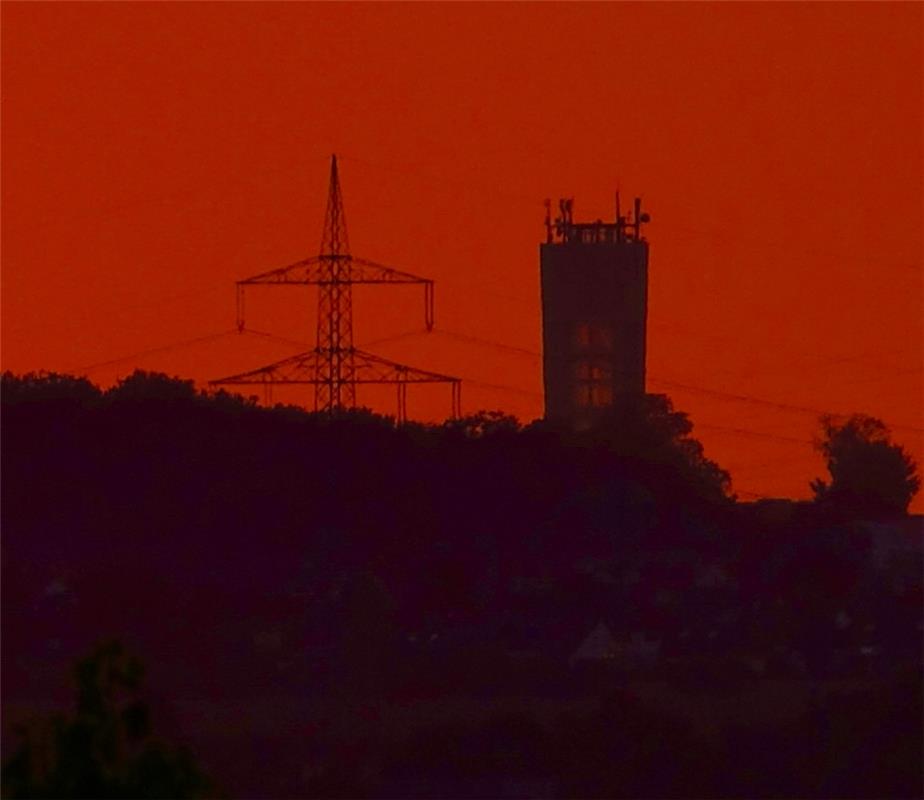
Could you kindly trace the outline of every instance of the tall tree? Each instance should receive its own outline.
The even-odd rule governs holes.
[[[727,498],[731,483],[730,475],[715,462],[707,458],[702,444],[692,436],[693,424],[686,413],[675,409],[668,395],[646,394],[638,397],[624,399],[614,407],[609,415],[601,419],[598,425],[582,434],[587,440],[604,442],[616,455],[650,465],[671,468],[686,484],[688,489],[710,499],[720,501]]]
[[[198,798],[216,796],[214,788],[199,770],[188,751],[174,747],[152,736],[149,709],[139,696],[144,666],[115,640],[99,644],[92,654],[76,664],[77,708],[72,716],[57,714],[47,718],[38,718],[20,728],[21,743],[2,768],[3,796],[11,798],[55,797],[60,798]]]
[[[822,434],[815,444],[816,448],[824,456],[831,478],[829,482],[817,477],[811,484],[816,502],[854,515],[875,518],[904,514],[921,483],[916,464],[903,447],[892,442],[888,428],[882,421],[867,415],[855,414],[842,423],[828,414],[820,419]]]

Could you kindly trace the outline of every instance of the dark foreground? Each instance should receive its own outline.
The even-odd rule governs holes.
[[[229,398],[203,399],[182,382],[144,376],[105,396],[82,382],[4,379],[2,626],[4,796],[28,796],[8,770],[24,741],[13,730],[23,721],[33,733],[28,779],[34,796],[104,796],[79,790],[104,774],[81,772],[97,743],[71,762],[36,736],[47,713],[60,712],[85,733],[88,709],[74,709],[73,664],[102,640],[118,637],[147,667],[140,695],[152,714],[146,739],[187,745],[207,783],[189,782],[185,796],[276,797],[919,797],[922,785],[921,520],[900,515],[874,519],[812,504],[737,504],[728,498],[722,471],[701,456],[682,417],[656,398],[641,423],[594,442],[488,415],[437,428],[401,428],[367,414],[331,421],[287,409],[265,411]],[[107,769],[125,772],[129,748],[112,757]],[[135,796],[164,796],[142,780]],[[127,703],[117,691],[102,705]]]

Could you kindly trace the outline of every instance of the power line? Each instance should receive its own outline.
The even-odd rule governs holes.
[[[100,368],[151,355],[170,351],[236,334],[237,330],[228,330],[220,332],[179,341],[82,367],[78,372],[89,372]],[[813,441],[737,427],[732,427],[702,423],[694,423],[693,433],[699,430],[712,431],[750,438],[768,439],[803,446],[811,446]],[[688,389],[706,392],[731,399],[770,405],[804,412],[819,413],[819,409],[777,403],[756,398],[670,382],[660,381]],[[536,398],[544,396],[541,392],[509,385],[477,380],[470,377],[463,377],[466,383],[471,386]],[[538,355],[524,348],[513,347],[453,331],[438,331],[445,335],[470,343],[500,348],[531,356]],[[306,342],[291,339],[263,331],[244,329],[247,333],[301,348],[307,346]],[[753,477],[754,471],[766,466],[773,467],[777,462],[762,462],[736,466],[733,471],[739,474],[743,472]],[[412,330],[369,342],[366,346],[398,340],[422,334],[424,330]],[[738,489],[738,494],[759,498],[766,496]],[[794,463],[799,460],[789,457],[778,463]]]
[[[651,381],[667,386],[697,393],[724,398],[731,400],[750,403],[800,413],[808,413],[813,415],[843,417],[850,415],[812,407],[783,403],[762,398],[721,391],[709,388],[650,377]],[[902,425],[891,425],[890,427],[897,430],[905,430],[917,433],[924,433],[924,429]]]
[[[141,351],[131,354],[73,369],[65,370],[70,373],[84,373],[96,370],[100,368],[113,365],[159,353],[166,352],[196,344],[214,340],[236,333],[234,329],[221,332],[179,341]]]
[[[420,328],[411,330],[366,342],[361,345],[362,348],[376,346],[418,336],[430,334],[425,328]]]
[[[496,384],[473,379],[462,376],[462,380],[467,384],[480,387],[509,392],[526,396],[539,397],[543,397],[543,393],[532,390],[529,390],[502,384]]]
[[[434,328],[434,333],[464,342],[485,346],[533,358],[541,358],[541,354],[535,351],[525,348],[500,343],[484,339],[460,332],[443,328]]]
[[[828,415],[843,417],[849,415],[824,409],[779,402],[765,398],[739,394],[702,386],[682,383],[653,376],[649,376],[650,381],[666,386],[708,395],[730,400],[775,408],[782,410],[815,415]],[[533,357],[541,357],[540,353],[528,349],[506,345],[496,340],[482,338],[454,331],[441,331],[446,335],[481,346],[491,347],[496,349],[510,351]],[[924,429],[902,425],[891,425],[895,430],[906,430],[917,433],[924,433]]]
[[[802,439],[747,429],[734,427],[729,427],[700,423],[694,423],[694,430],[709,430],[756,438],[761,438],[774,440],[801,445],[814,445],[811,440]]]
[[[240,333],[257,336],[294,347],[301,349],[313,347],[310,343],[276,335],[272,333],[254,329],[248,327],[240,331]]]
[[[737,463],[733,460],[724,467],[730,471],[746,471],[752,474],[756,471],[762,475],[766,470],[776,468],[785,465],[793,465],[805,462],[805,454],[797,455],[789,454],[782,457]]]
[[[822,415],[847,416],[819,408],[783,403],[763,398],[733,393],[701,386],[673,381],[650,376],[648,380],[665,386],[730,400],[799,413]],[[147,356],[217,339],[236,332],[231,330],[176,342],[78,368],[77,372],[90,372],[104,367]],[[534,358],[542,357],[540,353],[525,348],[513,346],[451,330],[435,329],[434,332],[459,341],[500,350]],[[811,444],[811,441],[748,429],[702,424],[697,424],[698,429],[720,431],[743,436],[772,439],[800,444]],[[465,378],[470,385],[534,397],[543,397],[542,393],[508,385],[492,383]],[[250,329],[244,329],[248,333],[299,348],[310,347],[307,342],[290,339],[267,332]],[[399,340],[424,333],[418,329],[367,342],[364,346],[371,346]],[[894,429],[922,433],[924,429],[901,425],[891,425]]]
[[[745,490],[738,489],[734,489],[733,492],[736,495],[743,495],[751,498],[756,500],[763,499],[768,499],[768,495]]]

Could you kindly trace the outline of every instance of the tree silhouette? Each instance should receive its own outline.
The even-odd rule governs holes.
[[[76,406],[81,405],[87,407],[98,403],[103,395],[100,389],[85,378],[51,372],[28,373],[20,376],[6,370],[0,377],[0,390],[4,405],[13,406],[18,404],[45,405],[49,403],[64,403]]]
[[[686,413],[675,409],[670,397],[658,394],[647,394],[637,397],[624,398],[590,430],[577,435],[578,440],[603,443],[616,455],[634,462],[670,470],[687,484],[688,489],[712,500],[722,500],[727,496],[731,482],[729,473],[705,456],[703,445],[692,436],[693,424]]]
[[[496,410],[482,410],[472,414],[456,419],[447,420],[443,426],[446,431],[459,433],[469,438],[477,438],[506,433],[517,433],[521,428],[520,424],[516,417]]]
[[[821,418],[822,436],[816,442],[816,448],[825,458],[831,481],[818,478],[810,483],[819,504],[854,515],[877,518],[906,514],[909,503],[920,487],[916,464],[904,448],[891,442],[889,430],[883,422],[871,416],[856,414],[841,424],[829,414]]]
[[[35,719],[19,728],[20,746],[2,767],[3,796],[10,798],[195,798],[215,796],[214,788],[198,768],[187,749],[173,747],[151,736],[150,711],[139,695],[144,669],[139,659],[127,653],[117,640],[101,644],[76,666],[77,698],[76,714],[70,717],[60,714]]]
[[[190,401],[195,399],[197,395],[194,381],[172,378],[162,373],[145,372],[141,370],[137,370],[130,375],[118,381],[117,385],[111,388],[107,393],[110,398],[125,401],[136,401],[151,400],[159,402],[182,400]]]

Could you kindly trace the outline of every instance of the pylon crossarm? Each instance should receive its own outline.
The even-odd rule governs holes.
[[[432,280],[399,270],[362,258],[352,257],[351,281],[355,283],[411,283],[432,284]]]
[[[299,354],[254,370],[210,381],[209,385],[230,385],[274,383],[315,383],[324,382],[320,377],[318,358],[319,354],[317,350],[314,350]]]
[[[366,259],[358,258],[352,258],[351,281],[355,283],[398,284],[422,284],[424,288],[424,312],[426,331],[432,331],[434,324],[434,282],[430,279],[424,278],[388,267]]]
[[[432,280],[398,270],[364,259],[347,256],[327,256],[310,257],[237,282],[239,286],[259,284],[278,285],[289,285],[293,284],[314,285],[330,283],[330,273],[324,269],[324,262],[339,258],[350,262],[349,282],[360,284],[392,284],[399,283],[422,284],[432,284]]]
[[[239,286],[253,284],[316,284],[320,282],[320,260],[318,256],[306,258],[289,265],[271,270],[237,282]]]
[[[405,365],[359,350],[354,350],[353,360],[354,370],[354,379],[356,383],[417,383],[456,382],[460,379],[454,377],[418,369]]]
[[[319,367],[325,363],[326,354],[317,350],[312,350],[254,370],[210,381],[210,385],[281,383],[302,383],[309,384],[326,383],[328,379],[322,377]],[[457,378],[408,366],[359,350],[353,350],[353,382],[361,384],[388,383],[413,383],[458,382]]]

